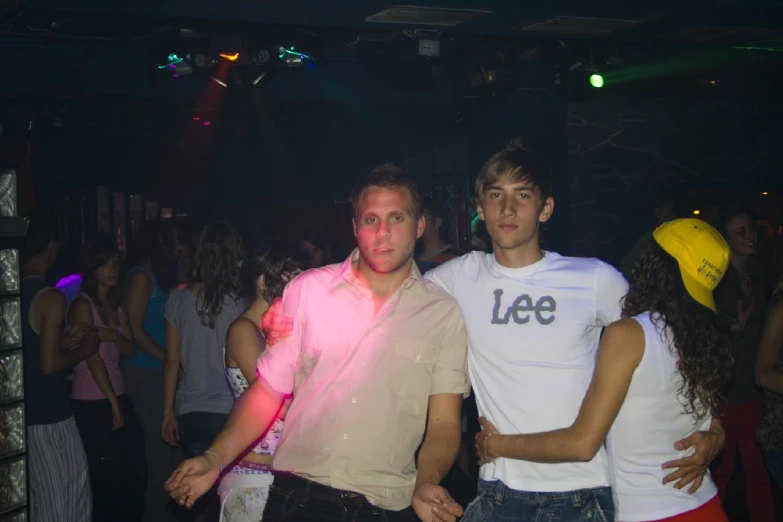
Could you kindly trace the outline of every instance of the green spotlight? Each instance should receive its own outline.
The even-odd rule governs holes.
[[[595,88],[600,88],[604,86],[604,77],[599,74],[592,74],[589,80],[591,85]]]

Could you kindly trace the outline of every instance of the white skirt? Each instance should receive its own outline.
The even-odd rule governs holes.
[[[235,466],[231,471],[223,477],[218,488],[218,493],[221,500],[220,522],[259,522],[262,518],[266,502],[268,498],[269,487],[273,482],[275,476],[271,473]]]

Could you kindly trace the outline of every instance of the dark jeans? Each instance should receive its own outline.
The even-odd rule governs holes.
[[[222,414],[206,412],[192,412],[177,417],[179,444],[185,459],[201,455],[206,451],[223,428],[228,416],[227,414]],[[220,501],[217,491],[217,484],[213,489],[204,494],[193,506],[186,518],[193,522],[213,522],[219,519],[220,511]]]
[[[516,522],[541,520],[563,522],[614,522],[613,498],[609,487],[605,487],[563,492],[529,492],[512,490],[499,481],[492,482],[479,480],[478,495],[465,511],[461,522]]]
[[[144,495],[147,483],[147,471],[144,448],[144,437],[133,406],[127,395],[122,395],[117,397],[123,413],[124,425],[119,430],[113,431],[111,406],[108,400],[83,401],[79,400],[71,400],[77,426],[87,455],[93,501],[93,522],[140,522],[144,515]]]
[[[371,505],[363,495],[328,487],[302,478],[292,474],[275,473],[274,483],[270,487],[268,498],[263,515],[263,522],[416,522],[418,519],[410,507],[401,511],[390,511]]]
[[[763,451],[764,460],[770,475],[782,490],[783,488],[783,453],[772,451]]]

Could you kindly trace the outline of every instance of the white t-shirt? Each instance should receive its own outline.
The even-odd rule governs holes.
[[[635,371],[625,400],[606,440],[615,506],[616,519],[629,522],[664,519],[696,509],[708,502],[718,493],[708,472],[698,491],[693,494],[674,488],[672,484],[663,485],[662,480],[668,472],[660,467],[665,462],[678,459],[693,453],[693,449],[678,451],[673,448],[673,443],[697,431],[710,429],[711,415],[698,420],[685,412],[679,390],[681,378],[677,368],[678,356],[670,350],[671,336],[669,329],[662,330],[652,321],[649,312],[633,318],[645,329],[645,349],[643,357]]]
[[[621,314],[621,300],[627,290],[627,284],[622,275],[608,264],[595,259],[565,257],[548,251],[538,263],[518,269],[509,269],[498,264],[493,254],[473,252],[428,271],[425,277],[448,291],[461,307],[469,338],[469,371],[480,415],[486,417],[504,434],[534,433],[569,427],[575,419],[591,379],[602,328],[619,319]],[[488,481],[500,480],[511,489],[538,492],[561,492],[609,485],[606,455],[603,447],[592,461],[583,463],[542,464],[510,459],[499,459],[482,467],[481,478]]]

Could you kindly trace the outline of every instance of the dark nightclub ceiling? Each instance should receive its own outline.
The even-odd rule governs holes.
[[[410,3],[415,7],[401,8],[383,0],[342,1],[300,0],[270,2],[265,0],[239,0],[215,2],[210,0],[1,0],[0,27],[7,34],[68,39],[77,38],[128,41],[143,41],[182,23],[213,27],[225,22],[361,29],[371,31],[435,28],[451,35],[501,35],[521,37],[544,37],[684,42],[706,44],[752,45],[764,42],[768,45],[783,42],[783,0],[736,0],[714,1],[670,0],[638,0],[631,2],[612,0],[575,0],[536,2],[525,0],[419,0]]]
[[[129,85],[127,92],[154,92],[156,87],[130,88],[133,79],[142,79],[141,68],[154,72],[157,66],[171,64],[169,57],[187,58],[189,70],[172,69],[177,74],[214,76],[212,69],[196,66],[195,57],[242,54],[234,69],[259,64],[257,55],[267,52],[265,66],[290,66],[300,52],[321,62],[360,62],[393,79],[419,77],[426,89],[435,77],[448,77],[459,95],[478,85],[493,96],[504,81],[504,72],[519,63],[545,62],[563,69],[562,83],[576,70],[584,84],[584,73],[599,70],[611,85],[660,91],[666,77],[698,76],[699,82],[722,82],[725,91],[755,94],[764,85],[767,94],[780,92],[776,71],[783,63],[783,0],[737,0],[713,1],[669,0],[621,2],[614,0],[571,0],[540,2],[521,0],[420,0],[403,7],[377,0],[292,0],[287,2],[251,0],[0,0],[0,59],[21,77],[0,86],[0,96],[37,91],[32,85],[40,80],[24,70],[48,68],[50,77],[69,76],[52,68],[88,70],[96,64],[110,64],[115,83]],[[297,51],[276,61],[281,45]],[[243,81],[248,85],[262,76],[256,68]],[[68,92],[49,82],[46,92]],[[90,49],[65,56],[63,49]],[[139,57],[144,54],[146,62],[142,67]]]

